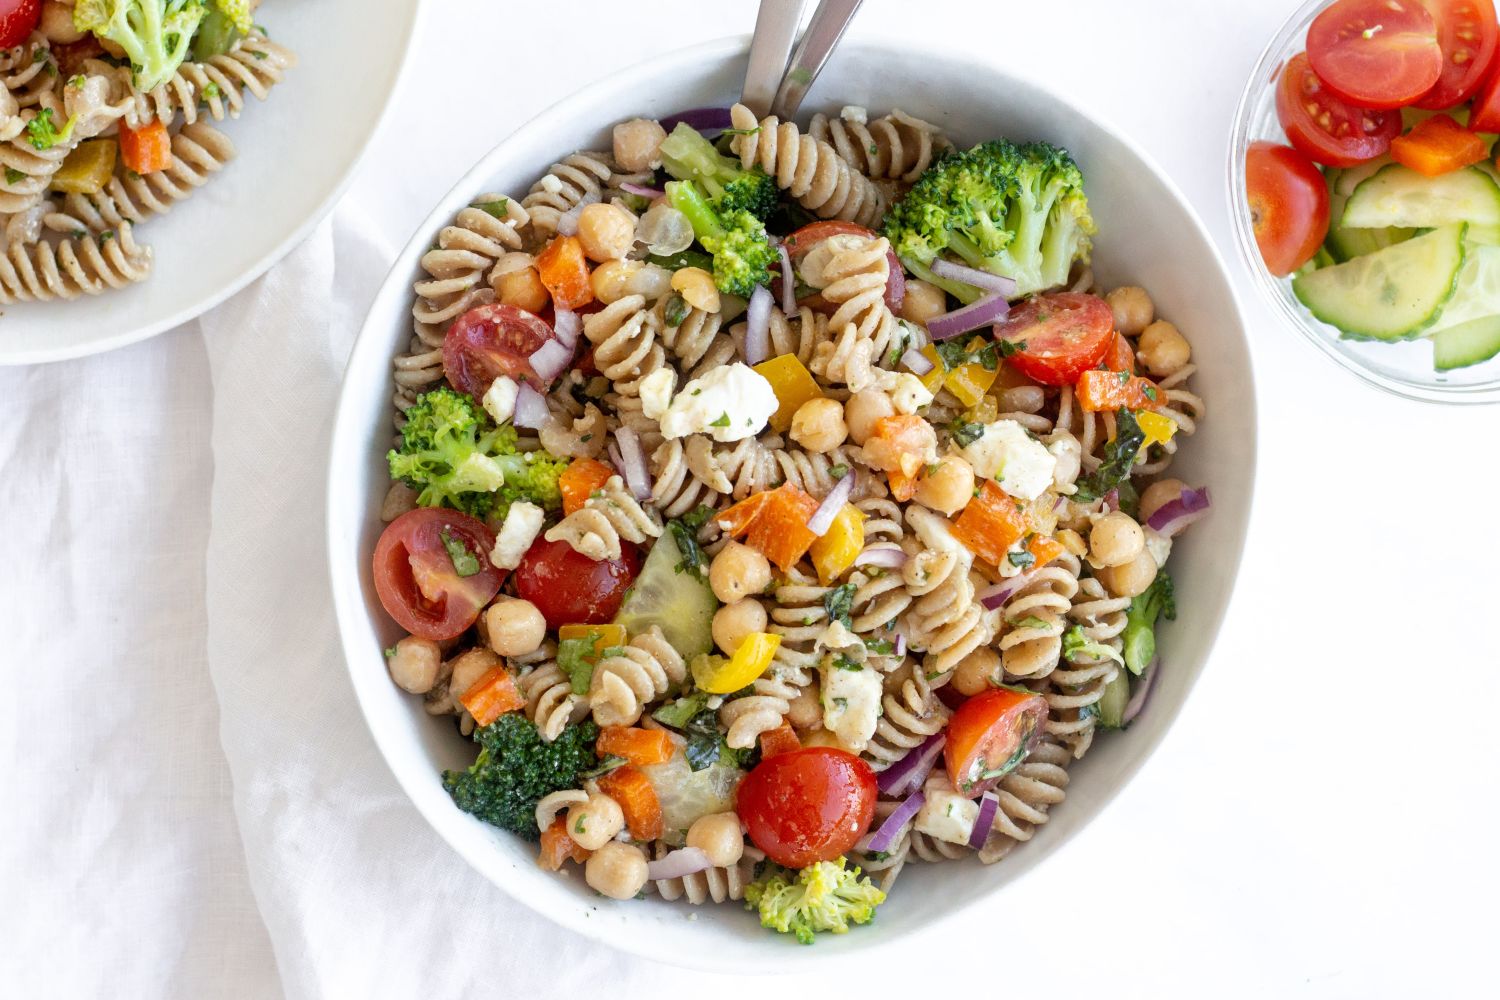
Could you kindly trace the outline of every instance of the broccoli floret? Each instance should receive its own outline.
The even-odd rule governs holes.
[[[592,720],[566,727],[553,742],[544,742],[536,726],[520,713],[508,713],[495,722],[475,731],[473,738],[482,748],[474,764],[465,771],[444,771],[442,783],[458,807],[484,821],[535,842],[541,835],[535,820],[535,808],[540,799],[553,792],[579,786],[583,774],[598,765],[595,744],[599,730]]]
[[[552,511],[561,507],[559,479],[568,463],[545,452],[522,452],[517,449],[517,433],[509,423],[495,426],[486,412],[469,397],[446,387],[422,394],[408,411],[400,448],[387,454],[391,475],[420,490],[417,503],[422,506],[447,506],[481,518],[493,513],[502,517],[513,501],[526,500]]]
[[[1133,598],[1127,612],[1127,621],[1122,636],[1124,663],[1138,677],[1155,656],[1156,644],[1154,630],[1159,615],[1174,621],[1176,617],[1175,597],[1172,580],[1166,572],[1160,572],[1145,592]]]
[[[816,931],[847,933],[850,923],[865,925],[873,918],[877,906],[885,900],[885,893],[863,876],[859,867],[847,868],[845,858],[818,862],[798,872],[794,881],[789,881],[785,870],[777,869],[745,887],[746,908],[758,908],[762,926],[783,933],[793,933],[802,944],[813,944]]]
[[[679,123],[674,130],[662,143],[660,149],[664,170],[674,178],[695,181],[708,196],[717,212],[724,214],[746,210],[763,222],[777,207],[778,193],[774,180],[758,169],[745,170],[738,161],[722,154],[704,137],[685,123]]]
[[[1017,281],[1017,297],[1065,284],[1074,261],[1089,261],[1095,229],[1084,192],[1082,173],[1066,151],[1041,141],[1021,146],[999,139],[944,158],[931,166],[886,216],[883,229],[899,256],[915,274],[937,284],[967,303],[981,295],[975,287],[933,275],[929,265],[942,253],[950,254],[964,263]]]
[[[670,204],[687,217],[700,244],[712,255],[715,284],[721,292],[748,298],[757,286],[771,284],[770,268],[779,262],[779,254],[770,243],[764,224],[749,211],[739,210],[723,213],[716,211],[693,181],[680,180],[667,183],[666,190]]]
[[[229,51],[237,41],[253,30],[253,20],[248,0],[212,0],[212,4],[207,11],[192,44],[192,59],[202,61]]]
[[[114,42],[124,50],[132,65],[137,89],[147,92],[167,81],[176,71],[187,55],[194,35],[207,11],[203,0],[77,0],[74,9],[74,25],[77,30],[92,33],[102,40]]]
[[[70,140],[76,119],[70,118],[59,128],[54,119],[53,108],[43,108],[26,124],[26,131],[29,143],[37,150],[45,151],[60,143],[65,143]]]

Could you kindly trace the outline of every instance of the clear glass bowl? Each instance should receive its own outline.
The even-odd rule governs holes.
[[[1308,26],[1330,0],[1309,0],[1295,11],[1263,52],[1242,95],[1234,121],[1228,170],[1229,199],[1237,247],[1264,298],[1321,353],[1369,384],[1399,396],[1419,401],[1453,404],[1500,403],[1500,357],[1466,368],[1442,373],[1433,368],[1431,343],[1424,339],[1394,343],[1342,340],[1337,329],[1314,318],[1293,295],[1290,280],[1273,276],[1264,265],[1254,237],[1247,195],[1245,163],[1249,144],[1263,139],[1285,144],[1286,140],[1275,111],[1275,89],[1283,65],[1304,48]]]

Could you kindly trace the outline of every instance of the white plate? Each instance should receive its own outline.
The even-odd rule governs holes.
[[[1030,841],[993,868],[969,861],[908,867],[872,924],[806,947],[762,929],[740,905],[691,907],[659,900],[613,902],[589,891],[578,877],[564,879],[538,869],[532,845],[459,811],[441,786],[440,771],[472,763],[475,745],[459,737],[451,719],[427,716],[420,700],[397,689],[386,673],[382,651],[401,635],[380,607],[369,571],[387,479],[384,457],[391,440],[391,358],[411,340],[412,285],[421,255],[455,212],[483,190],[523,194],[548,165],[575,148],[608,148],[610,125],[623,119],[733,101],[744,77],[744,41],[732,38],[665,55],[574,94],[524,126],[479,162],[435,208],[395,263],[361,331],[346,372],[329,459],[328,514],[330,571],[341,638],[357,697],[376,741],[400,784],[429,823],[484,877],[546,917],[609,945],[667,962],[722,971],[775,972],[898,942],[907,956],[911,939],[996,893],[1052,855],[1116,796],[1160,743],[1208,660],[1233,589],[1248,526],[1256,459],[1255,397],[1245,330],[1224,263],[1198,217],[1169,179],[1130,141],[1033,82],[911,39],[886,44],[846,41],[816,84],[807,112],[855,103],[881,110],[897,107],[944,126],[960,144],[993,137],[1051,140],[1071,150],[1084,171],[1093,213],[1099,225],[1095,267],[1105,284],[1141,283],[1191,340],[1200,369],[1192,385],[1207,399],[1208,417],[1183,445],[1173,474],[1213,487],[1215,508],[1174,547],[1172,570],[1178,585],[1178,618],[1163,627],[1159,645],[1165,665],[1152,704],[1127,732],[1101,735],[1087,757],[1072,768],[1067,797]],[[1166,831],[1140,830],[1143,840]]]
[[[388,105],[416,28],[419,0],[268,0],[256,14],[275,40],[294,49],[299,61],[263,104],[249,95],[242,117],[217,124],[234,142],[238,156],[221,174],[166,215],[139,226],[136,238],[154,249],[154,268],[149,280],[123,290],[66,302],[26,303],[4,307],[0,320],[0,364],[27,364],[84,356],[140,341],[196,317],[253,281],[309,232],[341,195]]]

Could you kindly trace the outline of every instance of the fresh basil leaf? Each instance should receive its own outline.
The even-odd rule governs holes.
[[[960,448],[965,447],[982,437],[984,433],[985,425],[977,422],[965,422],[960,418],[956,418],[949,425],[950,434],[955,444]]]
[[[1034,615],[1029,615],[1020,618],[1007,620],[1007,624],[1013,628],[1051,629],[1053,623]]]
[[[466,578],[477,574],[482,570],[479,560],[467,547],[463,539],[452,536],[446,528],[440,532],[440,538],[443,545],[448,554],[458,576]]]
[[[503,197],[498,199],[476,203],[472,206],[498,219],[504,220],[507,216],[509,199]]]
[[[854,583],[850,582],[829,590],[824,596],[823,605],[830,621],[839,621],[847,628],[852,626],[852,604],[856,588]]]
[[[580,774],[579,779],[595,778],[614,770],[628,763],[627,759],[611,754],[603,757],[598,767]]]
[[[557,662],[560,670],[569,677],[573,693],[583,695],[588,693],[595,661],[595,638],[591,636],[563,639],[558,643]]]
[[[1078,657],[1086,657],[1096,663],[1107,659],[1124,664],[1122,655],[1111,647],[1088,638],[1081,625],[1075,624],[1064,633],[1062,644],[1062,655],[1071,662]]]
[[[688,738],[684,753],[692,771],[699,771],[711,766],[719,760],[723,744],[722,736],[717,723],[717,712],[711,709],[705,709],[690,719],[683,728],[683,733]]]
[[[1035,562],[1035,556],[1029,551],[1022,550],[1008,553],[1007,558],[1011,565],[1021,569],[1026,569],[1032,566]]]
[[[709,696],[706,692],[699,691],[682,697],[658,707],[651,715],[654,720],[672,729],[684,730],[693,718],[703,711]]]
[[[666,300],[663,311],[663,319],[668,327],[678,327],[683,323],[689,314],[691,308],[683,297],[679,294],[674,294]]]
[[[1094,472],[1078,480],[1077,491],[1070,499],[1082,503],[1091,503],[1127,481],[1146,436],[1132,412],[1124,407],[1116,412],[1115,437],[1106,444],[1102,462]]]

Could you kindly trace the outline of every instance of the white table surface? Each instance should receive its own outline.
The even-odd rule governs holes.
[[[1279,324],[1238,274],[1259,379],[1262,411],[1259,504],[1237,597],[1214,660],[1161,752],[1102,818],[1036,873],[950,929],[948,944],[773,984],[810,995],[891,996],[930,991],[1142,997],[1338,997],[1473,996],[1492,990],[1500,778],[1493,719],[1500,697],[1500,651],[1489,629],[1500,606],[1500,534],[1495,527],[1500,410],[1447,410],[1385,398],[1338,371]],[[195,325],[107,356],[27,370],[0,369],[0,509],[8,560],[0,579],[5,697],[0,714],[0,996],[276,996],[282,991],[278,965],[318,958],[277,953],[256,916],[220,750],[218,705],[207,674],[204,582],[214,393],[202,331]],[[1235,269],[1222,176],[1231,114],[1254,58],[1296,0],[1211,4],[1204,0],[1057,0],[1047,3],[867,0],[857,32],[937,34],[1036,76],[1117,125],[1147,147],[1195,203]],[[393,251],[473,159],[568,89],[661,51],[752,27],[753,3],[501,4],[485,0],[432,0],[398,99],[343,206],[372,223]],[[593,961],[526,979],[527,991],[559,996],[613,981],[686,995],[753,996],[774,985],[655,967],[602,949]],[[416,928],[409,940],[371,941],[372,954],[394,968],[438,959]],[[84,700],[94,720],[85,730],[69,723]],[[321,572],[321,552],[308,552],[308,572]]]

